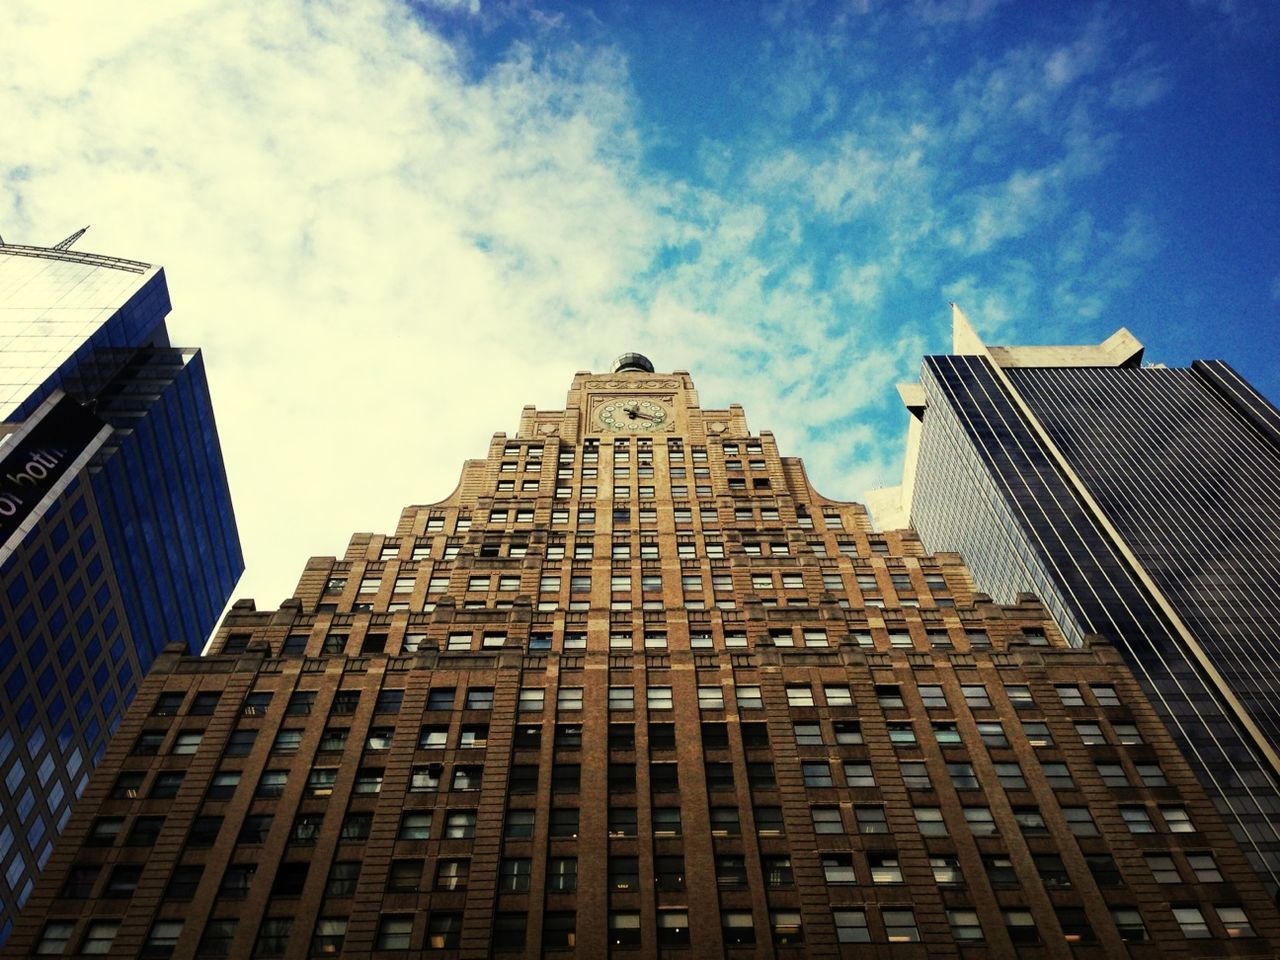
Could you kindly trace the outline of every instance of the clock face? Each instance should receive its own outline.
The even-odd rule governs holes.
[[[613,397],[602,404],[595,410],[595,421],[602,431],[622,433],[643,433],[669,429],[672,422],[673,412],[670,406],[661,400],[651,397]]]

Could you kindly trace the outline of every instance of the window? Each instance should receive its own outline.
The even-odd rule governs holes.
[[[875,688],[877,700],[880,706],[885,709],[902,708],[904,704],[899,686],[895,684],[877,684]]]
[[[547,887],[550,892],[574,892],[577,888],[577,857],[553,857],[548,860],[547,871]]]
[[[1110,685],[1094,684],[1089,687],[1095,699],[1100,706],[1120,706],[1120,701],[1117,692],[1114,687]]]
[[[655,836],[679,836],[682,832],[681,812],[679,807],[653,807],[652,812],[653,831]]]
[[[1035,944],[1040,942],[1038,930],[1035,925],[1034,919],[1029,910],[1016,909],[1004,909],[1002,913],[1007,933],[1015,946]]]
[[[35,954],[40,955],[62,955],[65,951],[74,927],[74,923],[54,921],[46,923],[40,937],[35,946]]]
[[[996,835],[998,831],[993,815],[990,809],[986,807],[965,807],[963,811],[967,823],[972,834],[979,837]]]
[[[1125,787],[1129,785],[1129,781],[1122,765],[1118,763],[1098,763],[1097,769],[1104,785],[1115,787]]]
[[[1124,886],[1123,876],[1113,858],[1109,854],[1101,853],[1086,855],[1085,859],[1096,884],[1102,889],[1119,888]]]
[[[948,706],[943,689],[940,685],[929,685],[923,684],[918,687],[921,698],[926,709],[943,709]]]
[[[782,806],[755,806],[755,831],[761,837],[782,837],[787,831],[782,822]],[[836,819],[840,818],[840,810],[833,805],[830,809],[836,813]]]
[[[516,809],[507,811],[504,829],[504,837],[508,839],[526,839],[532,837],[535,819],[535,811]]]
[[[264,843],[270,828],[273,819],[271,815],[255,814],[244,817],[237,841],[241,844],[259,844]]]
[[[420,731],[418,745],[419,749],[444,749],[447,742],[448,730],[447,726],[423,726]]]
[[[729,947],[754,945],[756,941],[755,936],[753,918],[750,911],[742,911],[726,910],[721,913],[722,938],[725,945]]]
[[[1213,883],[1222,882],[1224,878],[1217,865],[1212,853],[1187,853],[1187,860],[1198,881],[1204,883]]]
[[[1071,887],[1070,876],[1060,856],[1056,854],[1045,854],[1033,853],[1033,861],[1040,879],[1047,889],[1066,889]]]
[[[1075,788],[1074,782],[1066,763],[1043,763],[1042,768],[1049,786],[1055,790],[1070,790]]]
[[[1041,722],[1028,722],[1023,725],[1024,732],[1031,746],[1036,747],[1050,747],[1055,744],[1047,725]]]
[[[1099,835],[1098,829],[1088,809],[1083,807],[1062,807],[1062,813],[1072,834],[1078,837],[1090,837]]]
[[[466,889],[469,875],[470,860],[465,858],[441,859],[438,863],[435,882],[435,891],[461,891]],[[415,864],[419,875],[422,867],[421,861],[407,861]]]
[[[114,844],[123,827],[123,817],[100,817],[95,820],[86,843],[89,846],[110,846]]]
[[[333,863],[326,881],[325,896],[329,898],[340,898],[353,896],[356,890],[360,867],[360,863],[355,861],[339,861]]]
[[[935,855],[930,857],[930,864],[935,882],[939,884],[962,884],[964,880],[957,856],[952,855]]]
[[[882,917],[885,927],[887,938],[890,943],[911,942],[916,942],[921,939],[916,923],[913,910],[909,908],[894,908],[884,907],[882,911]]]
[[[272,752],[283,753],[290,753],[295,752],[300,748],[303,730],[299,728],[286,728],[279,730],[272,746]]]
[[[914,745],[917,741],[913,726],[909,721],[895,721],[887,724],[890,742],[896,745]]]
[[[337,778],[338,771],[336,767],[313,768],[309,774],[306,786],[306,791],[309,796],[318,797],[327,797],[331,795]]]
[[[341,955],[348,923],[347,918],[331,917],[319,917],[312,938],[310,951],[312,955],[332,956]],[[205,956],[202,951],[198,956]]]
[[[97,955],[109,953],[120,924],[119,920],[94,920],[89,923],[79,951],[87,955]]]
[[[962,686],[962,692],[968,707],[973,708],[990,707],[991,703],[985,686],[980,684],[972,685],[966,684]]]
[[[809,707],[814,706],[813,692],[808,686],[787,685],[786,690],[788,705],[791,707]]]
[[[557,710],[573,712],[581,711],[583,704],[583,687],[561,687],[558,692],[557,699]]]
[[[288,770],[266,770],[260,777],[255,796],[259,798],[278,798],[283,794],[288,778]]]
[[[712,807],[710,813],[711,831],[713,836],[739,836],[741,831],[738,811],[736,807]],[[610,812],[611,824],[610,834],[614,836],[612,828],[613,811],[611,808]]]
[[[871,764],[863,762],[845,761],[843,765],[843,772],[847,787],[872,787],[876,785]]]
[[[193,717],[210,717],[218,705],[218,701],[224,696],[218,693],[209,691],[202,694],[196,694],[196,699],[191,701],[191,708],[186,711]]]
[[[178,733],[171,751],[172,755],[192,755],[196,752],[202,740],[203,734],[197,731],[185,731]]]
[[[939,807],[914,807],[913,812],[920,832],[922,836],[940,837],[949,835]]]
[[[1181,806],[1161,806],[1160,810],[1168,829],[1172,833],[1195,833],[1196,829],[1187,810]]]
[[[1029,837],[1048,836],[1049,832],[1040,810],[1036,807],[1013,807],[1013,813],[1014,819],[1023,835]]]
[[[1145,807],[1135,806],[1120,807],[1123,819],[1130,832],[1135,834],[1154,833],[1155,829],[1148,812]]]
[[[946,766],[948,778],[956,790],[976,790],[980,786],[977,777],[970,763],[948,763]]]
[[[425,840],[429,838],[433,817],[432,812],[416,811],[402,814],[398,835],[398,839],[405,840]]]
[[[854,706],[850,689],[846,686],[826,685],[823,689],[826,702],[829,707],[849,707]]]
[[[176,715],[180,709],[185,697],[184,693],[178,692],[160,693],[151,712],[153,716],[163,717]]]
[[[323,731],[319,745],[318,750],[324,752],[339,752],[345,749],[348,732],[347,728],[337,727],[339,728],[327,728]]]
[[[1077,734],[1085,745],[1105,745],[1106,739],[1099,724],[1090,722],[1077,722],[1075,726]]]
[[[503,892],[526,892],[530,889],[531,867],[531,860],[527,858],[506,858],[501,861],[499,871],[499,889]]]
[[[762,709],[763,705],[760,687],[739,685],[735,689],[735,699],[739,709]]]
[[[474,837],[476,818],[476,813],[472,811],[450,811],[446,815],[443,835],[445,839],[470,839]],[[427,814],[428,827],[431,815]],[[406,817],[412,816],[406,813]]]
[[[1001,723],[997,721],[983,721],[976,724],[979,735],[984,745],[991,747],[1008,747],[1008,740]]]
[[[801,914],[796,910],[771,910],[770,915],[770,922],[774,945],[786,947],[803,945],[803,931],[801,923]]]
[[[889,832],[884,808],[880,806],[859,805],[854,807],[855,818],[858,828],[858,832],[862,834],[888,834]]]
[[[1059,906],[1056,910],[1058,922],[1062,929],[1065,941],[1070,944],[1091,944],[1097,942],[1097,937],[1088,921],[1084,908]]]
[[[1113,728],[1118,742],[1123,745],[1142,745],[1144,741],[1136,725],[1128,723],[1114,723]]]
[[[834,806],[811,807],[811,814],[815,833],[822,834],[842,834],[844,830],[839,808]]]
[[[649,686],[647,690],[647,704],[649,710],[669,710],[673,708],[672,688],[668,686]]]
[[[493,694],[493,688],[472,688],[467,691],[465,705],[465,709],[472,710],[489,710],[492,708]]]
[[[1028,788],[1020,766],[1017,762],[994,763],[996,774],[1001,786],[1008,790],[1024,790]]]
[[[223,823],[223,816],[200,816],[193,821],[192,828],[188,835],[187,842],[189,846],[198,848],[212,846],[215,841]]]
[[[409,950],[413,929],[413,917],[409,915],[385,915],[380,918],[376,937],[375,948],[383,950]]]
[[[802,773],[805,787],[830,787],[834,785],[829,764],[825,761],[817,762],[802,762]],[[732,775],[730,771],[730,779]]]
[[[699,708],[703,710],[724,710],[724,700],[722,688],[718,686],[702,685],[697,688]]]
[[[658,940],[659,947],[684,947],[689,945],[690,941],[688,918],[688,911],[683,909],[660,909],[657,914]]]
[[[988,880],[993,887],[1011,887],[1019,885],[1019,879],[1010,859],[1007,855],[997,854],[983,855],[983,864]]]
[[[1121,939],[1127,943],[1142,943],[1147,941],[1149,937],[1140,913],[1135,907],[1111,907],[1110,912]]]
[[[1034,701],[1029,687],[1025,685],[1006,685],[1005,692],[1015,709],[1025,709],[1034,707]]]
[[[258,865],[251,863],[233,863],[227,867],[223,875],[218,891],[218,897],[233,900],[246,898]]]
[[[955,908],[947,910],[947,917],[953,939],[959,943],[969,943],[978,942],[983,939],[982,929],[976,911],[968,908]]]
[[[899,765],[904,784],[910,790],[931,790],[932,786],[925,762],[918,761],[902,761]]]
[[[256,691],[248,694],[241,706],[241,716],[264,716],[268,709],[273,696],[271,691]]]
[[[900,864],[896,853],[888,852],[870,852],[868,856],[868,863],[873,884],[881,885],[903,883],[903,877]]]
[[[1212,936],[1204,915],[1198,907],[1193,905],[1173,906],[1173,913],[1184,937],[1188,939],[1204,939]]]
[[[608,918],[609,930],[608,934],[610,946],[619,947],[635,947],[641,944],[640,924],[640,916],[638,912],[626,911],[611,911]]]
[[[571,911],[547,911],[543,918],[543,948],[560,949],[572,949],[576,944],[576,914]]]
[[[634,689],[629,686],[610,686],[608,692],[608,708],[612,711],[630,711],[634,709]]]
[[[1084,702],[1082,694],[1079,688],[1073,685],[1057,685],[1055,688],[1059,698],[1063,706],[1072,707],[1084,706]]]
[[[1214,909],[1229,938],[1248,938],[1256,935],[1242,907],[1233,905],[1215,905]]]

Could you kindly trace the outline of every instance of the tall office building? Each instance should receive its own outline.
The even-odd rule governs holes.
[[[1280,413],[1222,361],[1197,361],[1185,369],[1140,365],[1143,347],[1125,329],[1091,347],[987,347],[957,309],[954,313],[954,355],[926,357],[920,383],[899,388],[912,415],[903,488],[869,495],[880,528],[911,523],[928,549],[962,551],[980,589],[1005,602],[1025,589],[1037,592],[1073,644],[1090,635],[1104,636],[1122,652],[1273,894],[1280,888],[1280,707],[1276,703],[1280,626]]]
[[[405,509],[393,535],[355,535],[343,559],[312,558],[293,598],[272,612],[237,603],[204,659],[166,650],[144,684],[17,927],[8,956],[102,953],[129,957],[498,956],[958,957],[1273,956],[1280,945],[1280,916],[1115,649],[1102,641],[1071,648],[1031,596],[1000,606],[977,597],[957,555],[928,555],[910,530],[873,536],[862,506],[823,499],[768,433],[750,434],[741,408],[702,409],[687,373],[656,374],[645,358],[627,354],[609,374],[578,373],[563,410],[524,409],[516,435],[498,434],[444,502]]]
[[[93,767],[157,653],[174,640],[196,653],[209,637],[243,565],[200,352],[170,347],[164,319],[171,308],[162,269],[141,263],[55,248],[0,245],[0,944],[4,941]]]

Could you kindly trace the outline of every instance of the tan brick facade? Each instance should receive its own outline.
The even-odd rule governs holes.
[[[112,956],[425,956],[1033,957],[1274,956],[1280,918],[1127,670],[1109,645],[1068,648],[1033,597],[1003,608],[976,594],[958,556],[925,556],[911,531],[872,535],[861,505],[829,502],[810,489],[799,461],[780,456],[770,434],[750,435],[741,408],[701,411],[688,374],[577,374],[564,411],[524,410],[516,437],[495,436],[487,461],[470,461],[448,501],[406,509],[394,536],[356,535],[343,559],[311,559],[293,599],[272,613],[237,604],[206,659],[166,654],[145,683],[18,923],[5,957],[109,950]]]

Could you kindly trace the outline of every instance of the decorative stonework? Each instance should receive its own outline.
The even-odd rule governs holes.
[[[588,389],[630,390],[645,389],[679,389],[681,385],[680,381],[673,379],[598,379],[585,381],[584,387]]]

